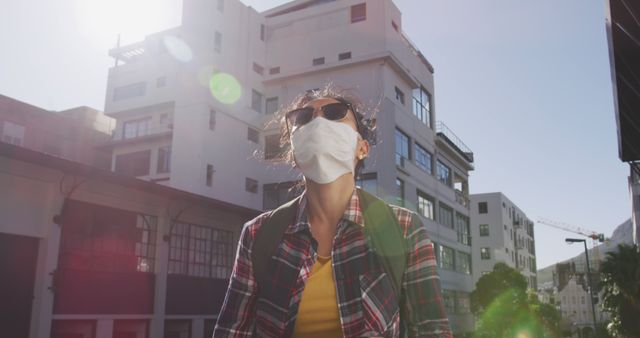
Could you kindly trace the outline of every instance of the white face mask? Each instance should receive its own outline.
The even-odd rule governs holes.
[[[291,140],[294,157],[297,164],[306,178],[322,184],[331,183],[341,176],[349,172],[354,173],[355,157],[359,134],[349,125],[342,123],[328,120],[320,116],[315,118],[310,122],[294,131]]]

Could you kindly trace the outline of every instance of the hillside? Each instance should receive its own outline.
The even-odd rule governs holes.
[[[633,244],[632,231],[633,233],[631,218],[616,227],[611,236],[603,243],[597,246],[597,250],[602,261],[606,257],[606,253],[614,250],[620,244]],[[553,282],[553,277],[552,272],[555,265],[554,264],[537,271],[537,275],[538,285],[541,285],[547,282]],[[585,261],[584,252],[574,257],[557,263],[575,262],[577,272],[585,270]],[[592,247],[589,251],[589,255],[590,261],[593,261],[596,249]]]

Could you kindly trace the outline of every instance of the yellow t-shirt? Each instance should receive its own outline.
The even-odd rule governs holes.
[[[308,278],[300,302],[293,334],[293,338],[343,338],[338,309],[336,291],[331,261],[331,257],[322,257],[318,255],[317,261],[312,268],[312,272]]]

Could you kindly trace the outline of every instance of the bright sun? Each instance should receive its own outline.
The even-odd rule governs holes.
[[[176,4],[180,0],[75,0],[75,17],[78,23],[78,28],[85,34],[96,39],[116,42],[119,33],[124,41],[131,42],[142,40],[145,35],[179,24],[180,13],[176,13]]]

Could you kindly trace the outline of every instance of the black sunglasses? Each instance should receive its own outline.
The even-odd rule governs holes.
[[[337,121],[344,119],[347,115],[350,109],[354,114],[354,118],[356,122],[357,130],[360,130],[359,122],[352,105],[348,103],[338,102],[327,104],[319,108],[322,113],[322,116],[328,120]],[[305,108],[300,108],[290,111],[285,115],[288,128],[290,132],[293,127],[300,127],[310,122],[313,118],[315,108],[311,107],[303,107]]]

